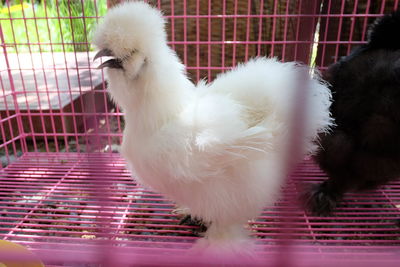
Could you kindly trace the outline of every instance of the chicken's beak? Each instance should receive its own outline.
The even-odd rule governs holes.
[[[107,49],[103,49],[99,51],[94,57],[93,61],[94,61],[99,58],[106,56],[110,57],[114,56],[113,52],[111,50]]]
[[[106,67],[110,68],[119,69],[123,69],[122,62],[121,60],[117,59],[111,59],[104,62],[96,68],[101,69],[102,69]]]
[[[123,68],[121,59],[116,58],[112,58],[114,59],[110,59],[104,62],[100,65],[99,64],[98,69],[102,69],[106,67],[110,68],[121,69]],[[94,60],[94,61],[99,58],[106,56],[109,57],[113,57],[114,55],[112,51],[108,49],[102,49],[95,55]]]

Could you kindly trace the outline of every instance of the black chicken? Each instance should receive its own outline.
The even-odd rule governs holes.
[[[379,19],[370,27],[367,44],[363,45],[336,63],[330,66],[324,74],[324,79],[330,83],[333,97],[331,112],[337,126],[329,133],[321,136],[321,148],[315,157],[316,162],[328,174],[329,179],[320,184],[313,187],[305,193],[306,207],[315,214],[325,215],[330,213],[341,199],[345,192],[375,189],[379,186],[400,177],[400,10]]]

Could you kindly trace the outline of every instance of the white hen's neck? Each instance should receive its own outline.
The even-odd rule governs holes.
[[[154,61],[149,59],[148,65],[142,74],[141,77],[134,81],[135,92],[134,97],[134,104],[125,110],[127,121],[134,122],[135,128],[143,134],[150,135],[158,130],[166,123],[176,118],[182,110],[185,102],[187,102],[193,90],[193,85],[188,79],[185,73],[182,65],[176,55],[169,50],[165,55]]]

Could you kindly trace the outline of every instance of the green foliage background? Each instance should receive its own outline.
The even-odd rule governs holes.
[[[1,27],[7,48],[7,52],[40,52],[83,51],[92,50],[90,43],[91,34],[99,18],[105,14],[106,10],[106,0],[62,0],[22,1],[18,0],[16,1],[3,1],[0,14]]]

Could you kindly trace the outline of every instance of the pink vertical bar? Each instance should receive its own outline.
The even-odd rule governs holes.
[[[276,26],[276,17],[278,4],[278,0],[275,0],[274,3],[273,11],[273,15],[274,15],[272,19],[272,31],[271,42],[272,40],[271,47],[270,56],[273,57],[274,55],[275,44]]]
[[[110,117],[111,113],[109,109],[108,110],[107,93],[105,89],[105,85],[103,81],[104,81],[104,75],[102,78],[102,89],[100,89],[99,88],[98,93],[101,93],[103,96],[103,102],[106,114],[104,116],[106,124],[106,127],[107,133],[111,133],[110,121]],[[96,22],[98,23],[99,19],[98,21],[99,16],[98,11],[97,1],[95,0],[94,3],[95,14]],[[109,147],[110,148],[109,151],[111,154],[112,150],[112,137],[110,134],[107,138]],[[91,68],[91,62],[88,62],[89,66],[89,72],[92,73]],[[88,57],[89,59],[89,54]],[[103,71],[102,74],[103,76]],[[97,84],[96,87],[98,86]]]
[[[123,115],[118,115],[118,127],[120,134],[123,130],[121,124],[121,120],[123,117]],[[122,112],[118,106],[117,106],[116,110],[118,114],[122,114]],[[119,142],[121,145],[122,141],[122,135],[120,135]],[[161,9],[161,0],[157,1],[159,2],[159,6]]]
[[[71,11],[71,8],[68,8],[68,18],[71,25],[72,43],[73,48],[73,53],[75,60],[75,65],[77,66],[76,70],[78,86],[78,90],[81,96],[83,94],[81,90],[81,86],[78,61],[76,54],[75,47],[76,42],[75,41],[75,36],[73,26],[73,19]],[[82,119],[84,127],[84,131],[85,133],[88,131],[88,127],[85,116],[82,116]],[[84,110],[86,106],[81,97],[79,97],[81,108]],[[85,136],[86,148],[90,147],[89,139],[88,136]],[[59,5],[57,1],[56,4],[58,15],[59,18],[60,16]],[[95,123],[94,130],[98,129],[97,128],[97,119],[95,115]],[[70,4],[70,0],[68,0],[69,5]],[[66,63],[66,68],[68,68],[67,64]],[[66,59],[65,57],[65,62],[67,62]],[[75,113],[74,116],[76,116]],[[70,91],[71,93],[71,88]]]
[[[95,117],[95,133],[98,133],[99,130],[101,130],[98,124],[97,123],[98,119],[97,121],[98,116],[96,108],[96,101],[95,103],[96,97],[96,93],[98,93],[94,90],[94,88],[91,71],[91,62],[89,54],[90,47],[89,46],[88,35],[86,21],[85,9],[84,4],[84,0],[81,0],[82,16],[83,25],[86,47],[87,62],[89,71],[89,82],[91,89],[92,87],[93,94],[91,94],[92,98],[92,107],[93,113]],[[111,147],[111,140],[109,136],[107,138],[109,142],[109,143]],[[100,149],[102,144],[100,142],[98,149]]]
[[[350,29],[349,40],[347,47],[347,54],[349,54],[351,49],[351,42],[353,39],[353,35],[355,22],[356,18],[354,17],[352,17],[351,25]],[[354,6],[352,14],[355,15],[357,13],[358,1],[359,0],[355,0],[354,2]]]
[[[298,43],[299,41],[300,23],[300,16],[297,17],[296,30],[295,40],[294,55],[294,59],[292,60],[297,60]],[[302,4],[302,0],[300,0],[298,3],[298,14],[301,14]]]
[[[115,105],[115,109],[114,112],[117,122],[117,129],[120,134],[122,132],[121,121],[121,112],[119,106]],[[101,71],[102,75],[102,90],[104,94],[104,100],[106,107],[106,111],[107,109],[107,103],[106,105],[107,99],[107,92],[105,80],[104,72],[103,70]],[[118,138],[118,143],[121,144],[122,142],[122,135],[119,135]],[[96,21],[98,22],[99,15],[96,9]],[[159,0],[158,3],[158,8],[162,7],[161,6],[161,1]],[[110,6],[108,2],[107,8],[110,8]],[[109,152],[112,152],[112,148],[111,151]]]
[[[56,1],[57,18],[60,29],[62,50],[63,50],[64,60],[65,69],[67,77],[68,89],[70,93],[69,92],[70,103],[73,103],[72,95],[71,90],[72,92],[72,88],[70,78],[70,74],[67,61],[66,59],[67,57],[64,40],[63,35],[63,30],[61,24],[61,18],[60,14],[58,1]],[[75,109],[74,105],[71,105],[71,114],[73,122],[74,133],[78,132],[77,126]],[[77,148],[77,151],[80,151],[80,145],[78,135],[75,135],[75,139]],[[84,131],[87,132],[86,124],[84,120],[83,119]]]
[[[260,56],[261,54],[261,47],[262,35],[262,31],[263,27],[262,26],[263,16],[264,0],[261,0],[260,3],[259,23],[258,32],[258,43],[257,56]]]
[[[49,25],[49,20],[47,16],[47,9],[45,12],[46,16],[47,28],[49,36],[49,39],[53,64],[53,73],[55,77],[56,84],[56,88],[59,90],[57,74],[56,76],[56,70],[54,62],[54,57],[53,46]],[[45,79],[47,98],[48,98],[50,114],[51,125],[53,130],[53,133],[56,133],[56,129],[53,110],[50,99],[49,92],[47,84],[47,79],[45,75],[45,71],[43,69],[43,74]],[[35,18],[35,29],[36,27],[37,36],[39,36],[39,34],[35,9],[33,8],[33,14]],[[54,140],[56,151],[57,152],[59,152],[58,138],[54,136]],[[63,133],[65,133],[65,125],[64,120],[61,119],[61,125]],[[43,59],[43,57],[41,49],[40,49],[40,53],[42,64],[42,66],[44,66]],[[58,92],[57,97],[58,95],[59,105],[61,109],[61,104],[60,95]],[[65,136],[64,139],[65,144],[67,143],[67,139]],[[34,1],[32,0],[32,7],[35,7],[34,6]],[[39,43],[39,49],[40,45]]]
[[[184,15],[183,22],[183,37],[184,43],[183,48],[184,52],[183,57],[184,64],[187,68],[188,64],[187,59],[187,45],[188,47],[187,40],[187,0],[184,0],[183,3],[183,17]]]
[[[367,26],[368,20],[368,16],[365,16],[364,19],[362,34],[361,40],[364,41],[365,41]],[[370,3],[371,5],[370,0],[367,0],[366,11],[365,10],[365,15],[368,15],[369,13],[370,5]]]
[[[394,10],[397,10],[398,8],[398,0],[395,0],[394,5]]]
[[[54,52],[52,39],[49,22],[49,19],[47,11],[46,1],[43,2],[45,14],[47,27],[49,38],[50,43],[51,51],[53,66],[54,74],[57,88],[60,89],[57,72],[54,56]],[[66,129],[65,120],[61,119],[62,133],[63,131],[64,135],[66,134]],[[64,136],[64,140],[66,151],[67,152],[69,152],[68,139],[66,136]],[[62,103],[60,95],[60,93],[58,93],[57,96],[60,109],[61,109]],[[32,4],[33,6],[33,2],[32,0]]]
[[[196,0],[196,40],[196,70],[197,68],[196,77],[196,81],[200,80],[200,44],[199,46],[200,40],[200,27],[199,23],[200,11],[200,0]]]
[[[298,87],[295,91],[291,110],[290,123],[288,129],[288,137],[287,142],[289,143],[285,156],[285,160],[283,168],[285,170],[289,173],[293,170],[293,158],[298,158],[301,154],[301,146],[304,135],[305,126],[304,122],[306,117],[305,108],[307,104],[307,84],[309,77],[308,71],[304,70],[298,73]],[[277,257],[278,266],[292,266],[295,260],[292,249],[294,238],[293,231],[290,229],[293,228],[294,218],[289,216],[289,218],[280,215],[279,220],[283,222],[282,227],[277,230],[283,235],[278,241],[280,253],[280,255],[284,255],[284,257]],[[288,200],[287,201],[296,207],[297,199],[293,193],[287,196]]]
[[[384,0],[382,0],[380,9],[379,13],[381,14],[385,13],[384,12],[386,1]]]
[[[108,100],[106,87],[105,82],[104,72],[103,70],[101,71],[102,75],[102,87],[101,92],[103,93],[103,97],[105,108],[106,116],[105,114],[107,124],[107,128],[108,132],[111,133],[110,118],[111,117],[112,118],[113,113],[110,112],[113,111],[108,109]],[[122,132],[120,119],[120,115],[115,115],[121,112],[119,112],[119,108],[120,107],[116,106],[114,112],[114,116],[113,116],[117,121],[117,129],[118,133]],[[96,21],[98,24],[99,20],[99,16],[100,18],[98,11],[99,9],[97,5],[97,0],[93,3],[95,4],[95,9]],[[119,145],[122,141],[122,138],[120,135],[118,143]],[[110,153],[112,153],[112,144],[113,143],[110,143]],[[160,8],[161,3],[162,2],[158,1],[158,8]],[[114,142],[113,139],[110,134],[110,138],[111,142],[112,142]]]
[[[207,46],[208,50],[207,62],[208,70],[208,79],[210,82],[212,78],[211,75],[211,64],[212,60],[211,57],[212,53],[211,48],[211,43],[210,43],[212,39],[211,36],[211,29],[212,25],[211,16],[211,0],[208,0],[208,17],[207,21],[208,25],[208,40],[209,42]]]
[[[75,43],[76,45],[75,39],[76,41],[73,26],[73,18],[71,10],[71,8],[68,8],[69,17],[68,17],[71,24],[72,44],[74,47],[74,51],[75,65],[77,66],[76,71],[77,76],[78,88],[80,95],[83,95],[80,79],[79,67],[78,60],[76,54]],[[85,116],[83,116],[84,133],[85,132],[86,133],[88,129],[88,127]],[[97,117],[94,113],[95,118],[93,119],[94,123],[94,129],[96,132],[98,128],[97,121]],[[84,102],[82,97],[79,97],[81,106],[84,111],[85,106],[86,106]],[[86,149],[92,145],[89,142],[89,138],[87,137],[85,138],[86,144]],[[58,15],[60,14],[59,11],[59,5],[57,4]],[[70,0],[68,0],[69,5],[70,4]]]
[[[234,22],[233,29],[233,38],[232,61],[232,66],[233,68],[236,64],[236,50],[237,32],[237,4],[238,6],[237,0],[235,0],[234,3],[234,17],[233,24]]]
[[[282,61],[285,61],[286,47],[287,36],[288,22],[288,18],[286,15],[284,21],[284,26],[283,41],[282,56]],[[286,0],[286,5],[285,14],[288,15],[289,13],[289,6],[290,0]]]
[[[250,26],[251,8],[251,1],[248,1],[247,10],[246,27],[246,33],[245,50],[245,61],[248,61],[249,55],[249,49],[250,31]]]
[[[170,21],[171,29],[171,35],[172,47],[175,51],[175,43],[174,45],[175,37],[175,19],[174,12],[175,14],[174,0],[172,0],[170,1],[171,15],[171,23]]]
[[[226,33],[226,21],[225,17],[226,13],[226,1],[224,0],[222,4],[222,45],[221,62],[221,67],[224,68],[225,66],[225,51]]]
[[[345,5],[345,1],[342,1],[342,3],[340,11],[339,25],[338,26],[337,42],[335,50],[335,62],[338,58],[339,50],[339,45],[341,37],[341,32],[343,21],[343,17]]]

